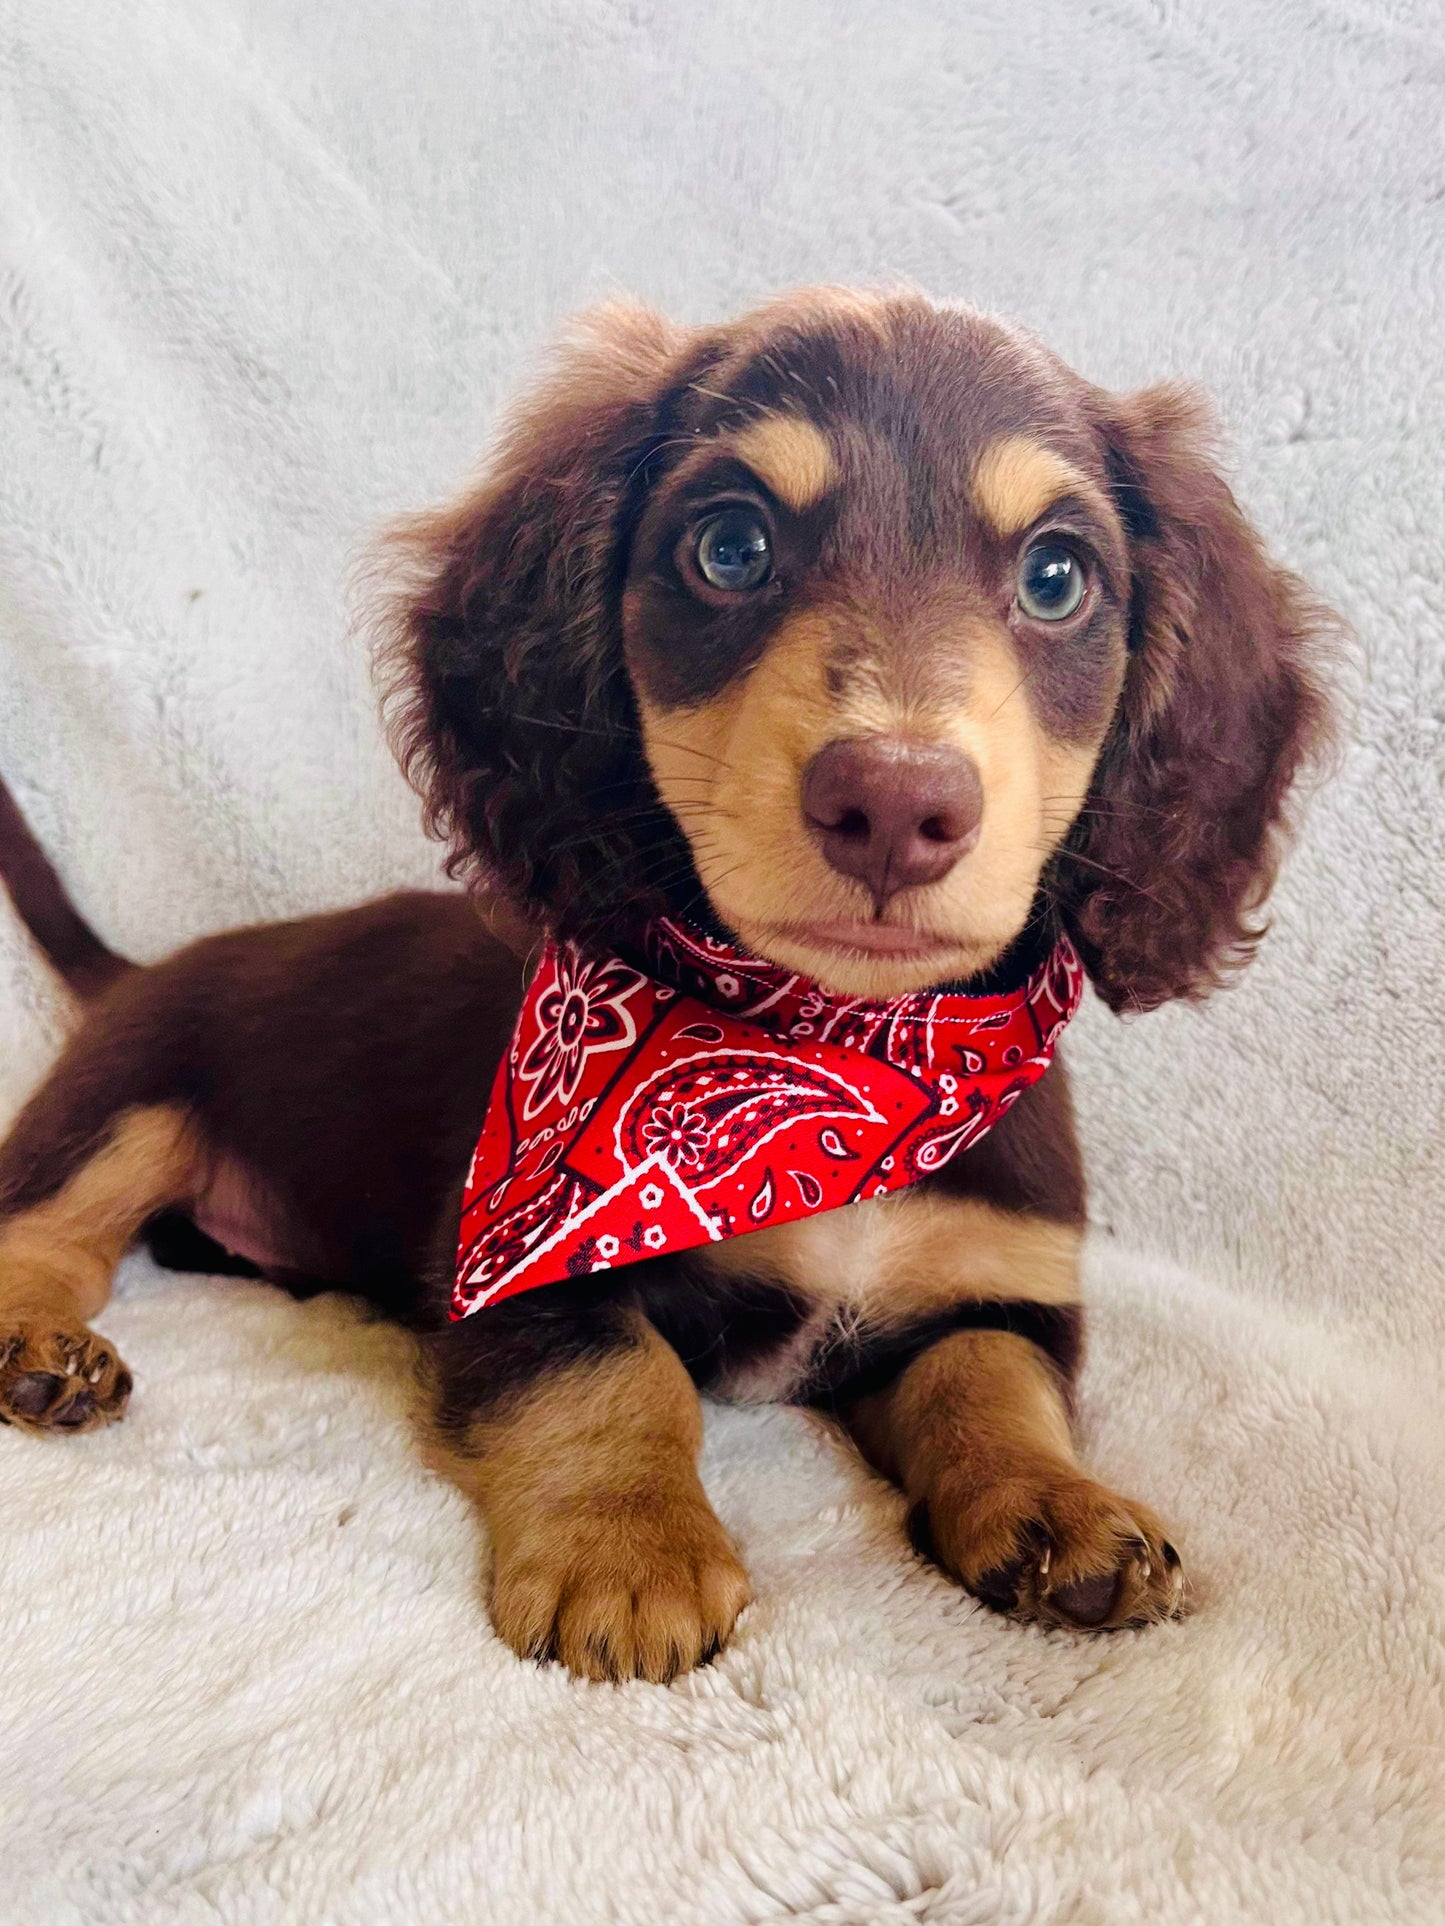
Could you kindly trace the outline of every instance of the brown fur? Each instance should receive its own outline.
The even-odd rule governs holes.
[[[7,786],[0,780],[0,871],[17,909],[38,944],[60,976],[79,996],[95,996],[131,967],[103,944],[75,910],[56,871],[32,834]]]
[[[453,1326],[445,1318],[459,1194],[482,1107],[541,930],[610,948],[663,907],[711,919],[837,989],[882,996],[962,973],[1008,981],[1068,931],[1107,1003],[1129,1009],[1204,992],[1253,948],[1290,782],[1323,728],[1314,664],[1325,619],[1297,582],[1271,564],[1213,465],[1200,405],[1174,388],[1110,397],[998,323],[920,299],[823,291],[774,304],[727,327],[681,331],[636,308],[595,316],[504,435],[481,482],[454,507],[414,521],[393,546],[385,670],[398,748],[457,873],[486,886],[480,900],[407,892],[357,910],[205,939],[151,969],[129,972],[79,920],[12,805],[0,810],[0,871],[48,955],[92,1001],[76,1036],[0,1151],[0,1408],[29,1429],[62,1429],[119,1416],[130,1384],[119,1359],[85,1329],[122,1242],[153,1212],[184,1206],[191,1252],[210,1235],[292,1288],[349,1287],[422,1332],[435,1393],[434,1459],[488,1512],[494,1544],[493,1617],[510,1643],[595,1676],[667,1677],[724,1639],[746,1593],[740,1567],[696,1480],[696,1385],[785,1396],[834,1409],[910,1498],[922,1543],[991,1605],[1073,1623],[1116,1624],[1176,1609],[1182,1583],[1151,1514],[1092,1483],[1071,1455],[1068,1396],[1082,1341],[1074,1259],[1086,1203],[1067,1085],[1059,1065],[980,1143],[914,1192],[798,1228],[533,1291]],[[979,835],[942,878],[875,901],[827,862],[800,809],[800,778],[819,747],[848,734],[902,733],[970,758],[984,794]],[[748,507],[768,529],[774,570],[753,595],[699,580],[690,533],[721,502]],[[1043,533],[1083,557],[1089,591],[1065,623],[1025,616],[1014,594],[1021,555]],[[888,958],[827,933],[869,919],[914,943]]]

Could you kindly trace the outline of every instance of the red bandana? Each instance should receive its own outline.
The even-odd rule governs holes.
[[[807,979],[664,918],[647,930],[647,973],[615,957],[594,960],[570,945],[549,944],[527,992],[507,1056],[500,1065],[464,1191],[453,1319],[527,1289],[776,1225],[914,1184],[978,1140],[1049,1067],[1055,1039],[1079,1004],[1084,974],[1066,938],[1021,989],[1000,996],[928,991],[881,1002],[832,995]]]

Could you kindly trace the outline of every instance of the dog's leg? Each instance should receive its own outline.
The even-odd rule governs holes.
[[[558,1657],[574,1673],[596,1679],[642,1678],[662,1683],[714,1655],[749,1596],[746,1573],[702,1489],[696,1467],[702,1424],[696,1391],[677,1355],[638,1309],[618,1304],[580,1304],[559,1317],[554,1288],[534,1307],[524,1299],[483,1310],[433,1341],[432,1361],[440,1395],[430,1461],[483,1509],[492,1542],[491,1612],[497,1633],[523,1657]]]
[[[28,1430],[87,1431],[123,1415],[132,1379],[112,1346],[87,1327],[108,1299],[115,1265],[148,1218],[161,1209],[188,1199],[196,1185],[200,1159],[197,1136],[183,1107],[168,1104],[138,1105],[117,1112],[102,1133],[76,1153],[77,1120],[64,1113],[61,1090],[52,1083],[30,1104],[0,1154],[0,1420]]]
[[[1103,1629],[1171,1617],[1183,1604],[1183,1575],[1178,1557],[1153,1512],[1110,1491],[1088,1476],[1074,1456],[1065,1390],[1053,1363],[1026,1338],[1003,1330],[962,1330],[939,1340],[910,1363],[886,1390],[861,1398],[844,1416],[866,1457],[902,1487],[910,1502],[910,1529],[919,1548],[989,1606],[1049,1622]]]

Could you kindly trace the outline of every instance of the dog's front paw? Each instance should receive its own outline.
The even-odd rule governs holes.
[[[620,1681],[638,1678],[662,1684],[717,1655],[749,1597],[748,1577],[719,1521],[703,1499],[647,1497],[611,1499],[528,1521],[516,1543],[508,1532],[497,1542],[491,1602],[494,1629],[521,1656],[536,1659],[558,1658],[572,1673],[591,1679]]]
[[[1119,1497],[1078,1470],[1041,1468],[1019,1471],[982,1485],[959,1474],[946,1474],[912,1510],[909,1529],[916,1545],[990,1608],[1046,1623],[1093,1630],[1141,1625],[1178,1616],[1184,1606],[1185,1584],[1182,1562],[1150,1509]]]
[[[0,1335],[0,1421],[32,1432],[55,1431],[72,1433],[92,1430],[122,1417],[132,1391],[132,1377],[111,1344],[85,1327],[58,1330],[40,1325],[24,1325]]]

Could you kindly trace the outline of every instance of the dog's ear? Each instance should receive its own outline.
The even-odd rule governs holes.
[[[1085,805],[1055,870],[1054,893],[1100,996],[1115,1010],[1149,1009],[1170,998],[1201,996],[1249,957],[1264,931],[1256,915],[1273,882],[1286,795],[1304,760],[1323,743],[1328,714],[1317,671],[1335,621],[1295,577],[1273,564],[1215,467],[1213,419],[1196,393],[1170,384],[1123,398],[1097,395],[1097,420],[1109,449],[1113,490],[1129,536],[1132,564],[1128,669],[1121,703]]]
[[[583,318],[558,350],[548,379],[513,412],[479,484],[456,506],[416,518],[395,531],[383,551],[380,668],[392,738],[405,772],[424,800],[427,828],[448,844],[448,872],[508,893],[520,908],[566,932],[613,915],[663,875],[669,856],[658,846],[677,836],[654,794],[642,755],[621,648],[619,598],[630,537],[675,398],[707,358],[702,336],[675,329],[642,307],[611,306]]]

